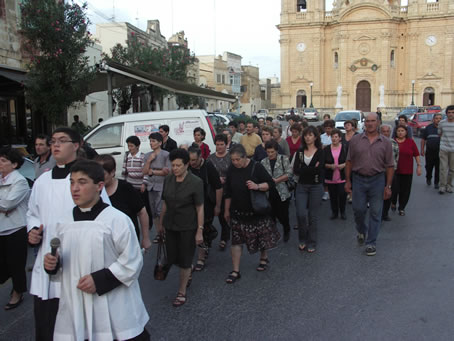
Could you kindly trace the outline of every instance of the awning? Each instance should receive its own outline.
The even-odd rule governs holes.
[[[5,65],[0,64],[0,76],[4,77],[12,81],[19,83],[23,83],[27,78],[26,71],[9,67]]]
[[[89,85],[89,93],[108,90],[108,74],[112,75],[112,89],[139,83],[154,85],[172,92],[218,100],[230,102],[235,102],[238,100],[235,96],[200,87],[195,85],[160,77],[122,64],[110,61],[108,62],[104,62],[100,67],[95,80]]]

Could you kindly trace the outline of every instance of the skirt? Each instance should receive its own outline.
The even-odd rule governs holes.
[[[232,245],[237,245],[246,244],[249,253],[252,254],[260,251],[269,250],[276,247],[280,238],[275,221],[269,216],[260,216],[253,214],[249,214],[237,211],[233,211],[231,217],[232,239]]]

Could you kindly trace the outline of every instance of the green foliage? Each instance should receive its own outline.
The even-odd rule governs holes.
[[[84,100],[90,82],[94,79],[95,69],[88,66],[88,57],[84,56],[86,48],[93,45],[88,29],[89,21],[85,13],[87,4],[80,6],[75,3],[51,0],[24,0],[21,5],[22,22],[20,31],[25,39],[24,47],[30,56],[29,71],[26,87],[26,99],[34,110],[38,110],[46,114],[53,124],[65,123],[67,110],[74,102]]]
[[[114,61],[129,66],[134,67],[142,71],[155,75],[174,80],[187,82],[187,68],[195,63],[195,57],[186,46],[176,46],[174,45],[161,49],[154,48],[143,42],[133,31],[128,38],[126,48],[119,43],[111,49],[111,56],[104,55],[104,59]],[[156,86],[145,86],[151,94],[153,100],[159,100],[162,106],[162,98],[169,92]],[[176,98],[179,105],[185,107],[198,101],[191,96],[181,95]],[[114,96],[118,102],[124,101],[128,102],[127,95],[128,91],[123,88],[114,92]],[[129,96],[133,95],[129,90]]]

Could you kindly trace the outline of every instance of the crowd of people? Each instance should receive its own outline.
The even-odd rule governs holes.
[[[32,273],[30,292],[34,298],[36,340],[70,337],[90,339],[102,336],[108,339],[147,340],[151,337],[145,328],[148,318],[137,281],[143,265],[142,256],[152,245],[149,231],[156,230],[153,242],[165,245],[168,264],[178,266],[180,273],[177,294],[172,303],[176,308],[185,305],[193,274],[205,268],[214,241],[220,232],[218,247],[223,252],[230,242],[232,270],[225,278],[226,283],[233,284],[241,278],[241,258],[244,244],[249,253],[258,255],[256,271],[267,271],[270,261],[270,250],[276,247],[281,239],[286,243],[291,240],[290,205],[294,200],[298,234],[297,247],[301,252],[314,253],[317,249],[317,232],[324,198],[330,199],[331,219],[347,220],[346,205],[351,200],[359,245],[365,244],[365,254],[372,257],[377,251],[376,244],[382,221],[390,221],[389,208],[403,216],[410,198],[415,161],[417,177],[422,174],[420,156],[426,157],[426,183],[433,184],[440,194],[453,193],[454,157],[454,105],[446,108],[447,120],[441,121],[441,114],[436,114],[424,133],[419,150],[402,118],[394,130],[375,113],[367,114],[363,132],[357,132],[357,121],[345,121],[343,134],[327,116],[319,127],[311,126],[294,116],[289,118],[289,129],[283,129],[277,120],[260,118],[257,122],[233,122],[214,138],[215,152],[205,143],[206,133],[202,128],[194,128],[194,141],[180,146],[169,136],[169,127],[165,125],[149,135],[151,153],[140,152],[140,138],[129,136],[121,173],[125,180],[115,178],[117,164],[112,156],[81,152],[84,144],[78,132],[70,128],[57,128],[50,137],[41,135],[36,138],[35,181],[33,188],[18,171],[24,160],[16,149],[1,148],[0,156],[0,283],[12,278],[12,291],[5,310],[14,309],[22,303],[27,287],[25,271],[28,245],[34,246],[36,258]],[[213,226],[217,216],[222,231]],[[277,223],[283,225],[280,232]]]

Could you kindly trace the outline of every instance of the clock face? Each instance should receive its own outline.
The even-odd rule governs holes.
[[[301,52],[305,51],[306,47],[306,44],[302,42],[301,42],[299,43],[298,43],[296,47],[299,52]]]
[[[427,37],[425,41],[426,45],[430,46],[434,46],[437,42],[437,38],[435,36],[431,35]]]

